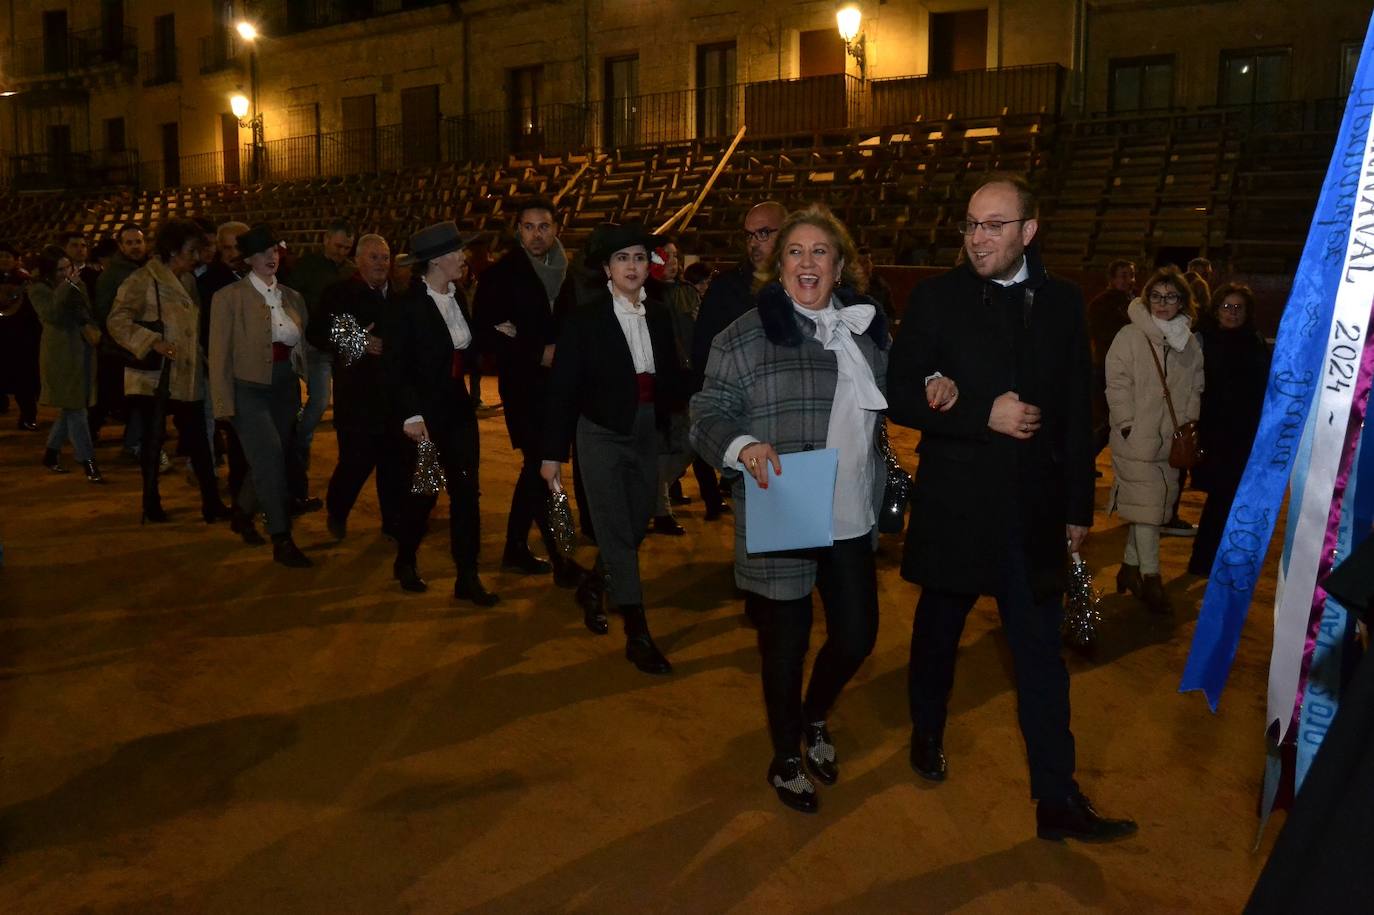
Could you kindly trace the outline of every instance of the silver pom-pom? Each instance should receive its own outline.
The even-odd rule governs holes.
[[[558,550],[566,557],[570,557],[574,554],[575,527],[567,493],[560,488],[550,493],[549,510],[549,523]]]
[[[1092,572],[1079,554],[1073,552],[1069,587],[1065,596],[1065,611],[1061,628],[1061,634],[1066,645],[1079,651],[1089,651],[1096,647],[1099,626],[1102,620],[1100,605],[1102,595],[1094,583]]]
[[[360,327],[354,315],[345,312],[333,316],[329,332],[329,338],[343,366],[350,366],[365,355],[368,341],[368,333]]]
[[[446,478],[441,464],[438,458],[438,450],[434,442],[426,439],[417,444],[416,465],[411,485],[411,494],[426,496],[436,496],[446,487]]]
[[[878,447],[886,475],[885,489],[878,525],[881,533],[894,534],[902,532],[912,484],[912,477],[901,466],[889,442],[886,421],[884,420],[878,424]]]

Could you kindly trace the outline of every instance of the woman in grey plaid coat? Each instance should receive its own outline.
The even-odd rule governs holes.
[[[746,551],[747,488],[742,478],[736,481],[736,584],[747,592],[746,610],[758,628],[765,702],[774,757],[766,776],[784,804],[807,813],[817,810],[816,790],[803,765],[821,782],[832,784],[838,776],[835,753],[825,721],[832,704],[873,648],[877,630],[878,606],[875,565],[876,523],[884,487],[874,431],[887,405],[883,392],[890,335],[882,311],[854,287],[855,250],[847,230],[827,209],[816,206],[791,214],[781,227],[772,265],[775,280],[759,289],[756,306],[715,338],[705,372],[704,388],[691,401],[691,444],[704,458],[722,469],[746,471],[764,488],[771,476],[783,472],[787,454],[830,447],[839,450],[839,469],[834,497],[834,543],[829,548],[753,555]],[[812,587],[819,588],[826,617],[827,641],[819,651],[804,701],[802,691],[803,668],[812,626]]]

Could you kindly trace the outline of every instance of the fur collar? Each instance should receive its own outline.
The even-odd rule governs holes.
[[[763,287],[757,294],[757,308],[765,335],[769,341],[777,345],[791,347],[800,346],[806,338],[792,302],[778,281],[774,281]],[[888,326],[885,314],[881,306],[867,296],[848,287],[836,286],[833,293],[841,308],[862,302],[872,304],[875,309],[875,315],[866,332],[873,340],[880,350],[886,350],[889,344]]]

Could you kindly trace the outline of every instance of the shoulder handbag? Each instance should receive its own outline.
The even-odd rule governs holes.
[[[1201,463],[1205,456],[1201,442],[1197,423],[1191,421],[1180,426],[1159,356],[1155,353],[1152,341],[1146,340],[1163,388],[1164,396],[1174,430],[1171,443],[1169,458],[1169,466],[1180,469],[1190,469]]]
[[[143,371],[157,372],[163,368],[164,356],[152,349],[141,359],[107,334],[102,340],[102,351],[116,359],[127,368]],[[133,324],[147,329],[161,336],[165,335],[165,325],[162,319],[162,310],[159,287],[155,279],[153,283],[157,308],[157,319],[152,321],[136,320]]]

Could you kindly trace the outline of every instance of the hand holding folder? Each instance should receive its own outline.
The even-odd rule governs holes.
[[[839,452],[834,448],[779,455],[782,474],[769,477],[767,489],[761,488],[751,475],[745,474],[745,514],[746,548],[749,553],[761,553],[831,546],[833,542],[833,507]]]

